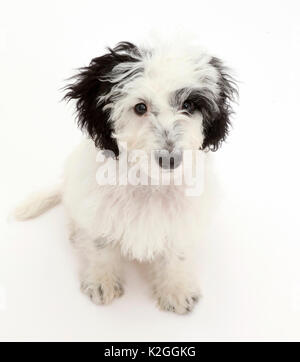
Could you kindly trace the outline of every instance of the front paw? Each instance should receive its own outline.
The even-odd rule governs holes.
[[[199,301],[200,295],[199,291],[192,292],[190,291],[180,290],[180,288],[174,288],[174,290],[168,292],[164,291],[156,293],[158,307],[162,310],[166,311],[170,311],[179,314],[186,314],[192,311],[195,305]]]
[[[115,297],[116,298],[122,296],[124,292],[123,286],[119,280],[110,280],[104,279],[96,282],[86,281],[86,280],[81,282],[81,291],[88,296],[89,296],[92,302],[98,305],[102,305],[111,303]]]

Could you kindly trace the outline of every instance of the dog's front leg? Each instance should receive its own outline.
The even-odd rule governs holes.
[[[122,262],[120,252],[118,247],[114,247],[108,244],[101,238],[94,240],[91,239],[86,232],[76,227],[75,223],[70,223],[70,239],[77,252],[81,266],[80,276],[81,284],[81,289],[84,294],[88,295],[95,304],[109,304],[114,298],[119,297],[123,294],[122,277]]]
[[[102,238],[92,239],[88,233],[78,227],[74,222],[70,222],[70,239],[78,255],[80,263],[80,273],[81,289],[84,294],[88,295],[95,304],[109,304],[114,298],[119,297],[123,294],[122,267],[122,261],[119,248],[113,246],[104,239]]]
[[[98,250],[84,250],[83,253],[82,258],[84,262],[81,273],[81,289],[84,294],[88,295],[94,304],[109,304],[114,298],[119,297],[123,294],[122,276],[121,265],[122,263],[120,254],[118,248],[115,248],[107,246]]]
[[[152,265],[152,278],[154,294],[160,309],[174,312],[180,314],[184,314],[190,312],[199,299],[200,294],[192,257],[180,252],[170,252],[163,257],[158,258]]]

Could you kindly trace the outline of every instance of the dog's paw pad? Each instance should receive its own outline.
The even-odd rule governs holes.
[[[162,293],[159,297],[158,295],[157,301],[158,307],[162,310],[166,311],[170,311],[179,314],[186,314],[192,311],[195,305],[199,301],[200,293],[183,293],[176,292],[172,293]]]
[[[89,296],[92,302],[98,305],[111,303],[113,299],[119,297],[123,295],[124,291],[122,284],[118,281],[114,281],[96,282],[98,283],[82,281],[81,286],[81,291],[88,296]]]

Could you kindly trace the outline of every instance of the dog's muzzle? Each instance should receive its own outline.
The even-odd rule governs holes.
[[[183,157],[182,150],[174,150],[170,152],[166,150],[157,150],[159,151],[155,151],[155,159],[161,168],[168,170],[172,170],[177,168],[182,162]]]

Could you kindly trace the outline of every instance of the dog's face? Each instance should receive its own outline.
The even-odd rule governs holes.
[[[76,77],[76,82],[67,87],[68,91],[66,98],[77,100],[78,120],[80,127],[86,130],[99,148],[111,150],[118,156],[120,142],[126,142],[128,150],[140,149],[149,152],[155,150],[164,150],[174,153],[174,161],[169,167],[173,168],[180,164],[183,150],[211,149],[215,151],[226,137],[230,123],[229,118],[231,111],[230,103],[236,91],[232,79],[220,60],[197,50],[169,46],[150,49],[139,48],[130,43],[121,43],[106,55],[93,59],[88,67],[82,69]],[[163,168],[162,155],[159,152],[158,162]]]

